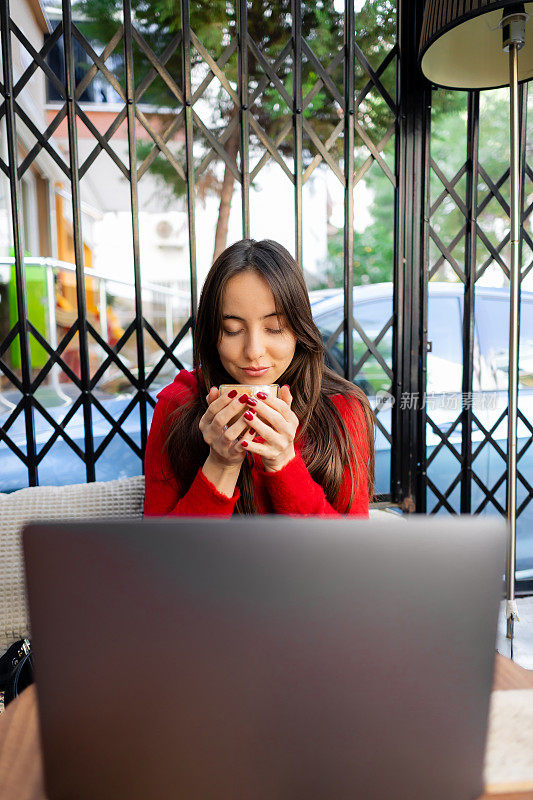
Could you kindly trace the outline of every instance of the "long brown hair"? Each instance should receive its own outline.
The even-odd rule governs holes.
[[[301,423],[297,439],[303,438],[301,455],[313,479],[321,485],[330,504],[338,497],[345,465],[349,466],[351,485],[350,498],[343,498],[344,511],[349,509],[360,477],[353,473],[351,463],[358,464],[351,456],[355,446],[345,422],[331,398],[337,394],[355,397],[362,406],[366,423],[366,431],[362,433],[369,451],[367,470],[369,499],[373,495],[374,473],[374,416],[367,397],[360,388],[342,378],[325,366],[322,339],[313,319],[307,290],[301,270],[288,251],[275,241],[245,239],[232,244],[216,259],[204,283],[197,314],[194,342],[194,366],[199,388],[199,395],[175,411],[166,443],[171,467],[184,491],[188,490],[198,470],[208,457],[209,451],[199,428],[199,422],[207,407],[206,397],[211,387],[235,382],[221,364],[217,348],[222,328],[222,305],[224,289],[232,277],[246,270],[252,270],[266,280],[273,294],[278,315],[284,315],[297,340],[294,358],[277,383],[290,385],[293,398],[292,408]],[[237,483],[242,494],[236,505],[236,513],[247,514],[256,512],[249,462],[245,458]]]

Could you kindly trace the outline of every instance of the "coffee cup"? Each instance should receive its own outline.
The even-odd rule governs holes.
[[[245,393],[250,397],[254,397],[259,392],[263,392],[268,395],[278,397],[279,395],[279,384],[267,385],[228,384],[224,384],[219,387],[220,396],[226,396],[230,391],[235,390],[241,395]],[[243,404],[243,411],[238,414],[228,423],[228,427],[230,426],[239,419],[247,408],[246,404]]]
[[[232,390],[236,390],[241,394],[245,393],[249,396],[254,397],[259,392],[263,392],[268,395],[279,397],[279,385],[275,384],[271,385],[256,385],[234,384],[224,384],[219,386],[220,396],[227,395]]]

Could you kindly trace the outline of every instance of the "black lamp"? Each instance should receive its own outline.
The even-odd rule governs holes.
[[[519,260],[520,198],[518,112],[517,88],[519,83],[533,78],[533,2],[519,3],[506,0],[427,0],[424,10],[419,55],[419,60],[423,73],[433,83],[439,86],[458,89],[486,89],[510,85],[510,122],[511,228],[510,311],[508,440],[507,490],[507,516],[509,524],[509,536],[507,566],[507,637],[513,639],[514,622],[518,617],[515,596],[516,530],[516,481],[518,368],[518,325],[520,266]]]
[[[419,54],[422,71],[433,84],[447,88],[464,89],[486,89],[510,85],[509,44],[516,41],[520,54],[518,61],[518,83],[533,78],[533,2],[518,3],[507,0],[427,0],[424,11]]]

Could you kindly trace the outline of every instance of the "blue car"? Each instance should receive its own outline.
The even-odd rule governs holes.
[[[462,409],[462,333],[464,288],[462,284],[430,282],[428,297],[428,342],[426,395],[422,398],[409,398],[409,402],[424,403],[430,422],[426,425],[427,489],[427,512],[447,513],[460,511],[460,483],[461,423],[454,424]],[[508,406],[509,290],[477,286],[475,292],[474,357],[472,407],[480,425],[474,424],[472,434],[473,473],[472,492],[472,510],[481,513],[500,513],[506,507],[506,480],[500,480],[506,469],[507,439],[507,419],[506,415],[492,433],[493,444],[487,442],[484,430],[489,433]],[[383,283],[354,288],[354,318],[361,330],[353,333],[354,360],[359,366],[355,381],[369,396],[376,410],[376,494],[388,493],[390,489],[390,450],[391,416],[392,332],[393,283]],[[520,479],[520,474],[529,485],[533,485],[533,463],[532,430],[520,419],[517,430],[519,462],[517,488],[518,508],[526,502],[517,519],[517,580],[533,580],[533,498],[527,503],[528,489]],[[344,302],[342,289],[311,293],[313,315],[327,348],[326,361],[336,369],[343,365],[343,331]],[[521,291],[519,379],[519,408],[526,420],[533,420],[533,293]],[[499,508],[486,499],[485,487],[491,491],[500,484],[494,495]],[[444,495],[454,481],[455,487],[444,504],[434,490]],[[376,355],[369,353],[367,341],[377,342]],[[441,432],[455,452],[442,445]]]
[[[431,486],[443,495],[460,473],[461,423],[451,429],[461,410],[463,284],[430,282],[429,287],[428,318],[427,390],[425,398],[415,399],[424,404],[432,423],[427,424],[427,510],[446,514],[460,509],[460,486],[459,482],[443,504]],[[487,443],[482,428],[489,432],[507,405],[509,291],[476,286],[473,392],[472,407],[483,428],[475,426],[472,435],[473,466],[472,509],[481,513],[499,513],[499,509],[487,500],[483,487],[492,490],[506,470],[507,424],[505,417],[492,434],[494,444]],[[358,368],[355,382],[367,393],[376,411],[376,494],[390,492],[391,377],[392,373],[392,283],[380,283],[354,288],[354,358]],[[101,384],[95,395],[113,421],[124,417],[119,434],[110,437],[111,423],[95,405],[92,410],[94,450],[102,449],[95,467],[97,481],[137,475],[142,471],[139,408],[132,400],[131,387],[123,375]],[[313,316],[326,344],[326,360],[334,369],[343,367],[343,294],[340,288],[310,292]],[[533,293],[521,292],[520,384],[519,407],[526,419],[533,419]],[[39,483],[55,485],[83,482],[87,478],[83,461],[60,435],[39,464]],[[61,386],[59,393],[50,386],[38,390],[36,397],[77,448],[85,449],[83,414],[79,407],[65,426],[63,422],[77,396],[72,387]],[[517,580],[533,579],[533,502],[527,503],[519,515],[517,525]],[[0,440],[0,491],[12,491],[28,485],[27,468],[5,442]],[[35,419],[37,450],[42,453],[55,428],[36,410]],[[26,453],[24,417],[20,413],[6,433],[21,452]],[[20,396],[17,392],[0,394],[0,423],[3,427]],[[529,484],[533,484],[533,447],[526,448],[518,464],[519,472]],[[185,368],[192,368],[192,342],[189,334],[174,351]],[[174,378],[175,367],[168,363],[151,388],[152,397]],[[531,439],[531,432],[521,420],[518,425],[518,454]],[[506,483],[504,479],[495,493],[496,502],[505,510]],[[518,479],[518,507],[527,497],[527,489]],[[444,433],[458,455],[444,445],[438,431]],[[369,354],[368,342],[378,342]],[[148,407],[148,422],[153,411]]]

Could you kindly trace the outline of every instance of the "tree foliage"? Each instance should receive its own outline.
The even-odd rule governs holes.
[[[288,44],[289,53],[275,71],[289,99],[269,80],[254,47],[248,47],[247,67],[249,78],[249,91],[253,98],[249,111],[272,141],[292,117],[292,99],[294,66],[290,49],[292,19],[290,0],[253,0],[248,6],[247,34],[268,63],[273,64]],[[326,141],[342,118],[342,110],[338,101],[343,95],[343,60],[329,75],[338,92],[337,98],[324,86],[313,60],[304,53],[302,60],[303,113],[322,142]],[[302,0],[302,30],[304,39],[326,69],[343,46],[343,19],[330,2]],[[221,0],[195,0],[191,5],[191,27],[213,60],[219,60],[230,42],[236,39],[236,14],[234,5]],[[132,0],[133,25],[159,59],[180,32],[181,25],[178,0]],[[394,45],[396,25],[395,3],[390,0],[366,3],[361,12],[356,15],[356,41],[375,69]],[[103,46],[110,40],[120,24],[122,0],[78,0],[76,10],[84,19],[83,27],[86,35]],[[357,119],[375,142],[379,141],[394,120],[394,115],[378,91],[371,89],[357,108]],[[221,137],[235,109],[231,96],[214,80],[206,93],[210,106],[210,119],[203,119],[214,136]],[[160,110],[179,110],[179,102],[159,75],[143,93],[142,102]],[[168,161],[161,154],[150,169],[162,177],[176,195],[183,194],[185,186]],[[135,42],[133,47],[135,83],[140,84],[152,66],[145,52]],[[181,47],[177,46],[164,65],[178,86],[182,85]],[[199,83],[206,71],[205,60],[193,45],[191,52],[193,87]],[[223,66],[223,72],[236,93],[238,84],[238,59],[236,50]],[[395,71],[393,63],[380,78],[392,98],[395,90]],[[303,138],[304,163],[308,163],[318,152],[312,138],[305,134]],[[355,73],[356,92],[364,89],[370,78],[358,61]],[[278,146],[282,154],[290,158],[293,152],[293,140],[290,132]],[[343,139],[341,134],[329,150],[337,161],[342,157]],[[263,151],[263,145],[252,129],[250,146]],[[115,72],[124,85],[123,61],[118,60]],[[138,156],[143,159],[151,148],[142,144]],[[184,165],[183,147],[178,149],[177,156]],[[195,128],[195,141],[202,141],[201,131]],[[264,89],[258,95],[255,90],[265,83]]]
[[[247,55],[251,115],[273,143],[289,124],[289,133],[276,144],[284,159],[292,159],[294,143],[291,128],[294,66],[291,49],[292,21],[290,0],[253,0],[248,3],[247,31],[251,41]],[[304,51],[301,66],[302,74],[303,114],[322,143],[328,142],[343,116],[343,58],[333,70],[330,65],[343,47],[343,17],[328,0],[301,0],[302,31],[305,41],[328,73],[337,95],[326,86],[315,63]],[[396,2],[392,0],[368,0],[355,17],[356,43],[364,57],[357,58],[355,67],[356,121],[377,146],[395,121],[395,116],[382,93],[370,81],[364,60],[376,71],[394,46],[396,38]],[[393,193],[388,179],[375,164],[365,178],[373,193],[372,226],[354,237],[354,277],[355,283],[391,279],[393,242]],[[158,59],[171,50],[164,67],[179,87],[183,84],[180,37],[181,27],[179,0],[131,0],[133,26]],[[191,5],[191,28],[213,60],[226,59],[222,70],[235,94],[238,90],[238,48],[227,58],[227,49],[237,36],[236,6],[223,0],[195,0]],[[195,129],[195,168],[199,196],[211,192],[220,196],[222,213],[224,191],[226,222],[234,182],[226,167],[224,181],[220,181],[219,158],[197,125]],[[85,35],[104,46],[112,37],[121,22],[122,0],[78,0],[76,10],[83,15]],[[215,78],[202,94],[206,102],[196,101],[194,108],[210,132],[221,141],[236,109],[233,99]],[[140,99],[165,128],[182,108],[179,101],[159,74],[148,86]],[[433,119],[443,131],[452,122],[463,102],[459,93],[442,91],[434,94]],[[151,163],[150,172],[159,177],[170,196],[183,196],[187,186],[164,154],[159,154]],[[323,285],[342,283],[343,244],[341,231],[330,237]],[[193,45],[191,49],[192,92],[209,76],[209,68],[201,52]],[[133,54],[135,83],[138,87],[153,67],[144,49],[134,40]],[[379,78],[386,93],[395,101],[396,65],[394,57]],[[312,137],[304,131],[302,156],[305,168],[319,153]],[[279,85],[271,81],[257,52],[273,65],[286,47],[288,52],[276,69]],[[344,143],[342,133],[327,145],[334,160],[342,165]],[[250,130],[250,159],[256,161],[265,148],[252,126]],[[368,158],[369,152],[356,131],[355,158],[356,169]],[[182,139],[168,144],[185,171],[185,154]],[[137,157],[140,163],[152,152],[152,142],[138,142]],[[226,150],[238,159],[238,130],[226,142]],[[385,148],[389,165],[393,167],[394,137]],[[117,60],[115,69],[118,79],[124,84],[123,61]],[[202,172],[200,166],[209,152],[214,157]]]
[[[354,285],[393,280],[394,196],[389,180],[375,164],[364,179],[373,196],[369,210],[372,221],[361,233],[354,232]],[[431,123],[431,157],[449,182],[453,180],[467,159],[467,96],[465,92],[451,92],[439,90],[433,92]],[[507,89],[482,92],[480,103],[479,164],[495,185],[508,168],[509,138],[509,114]],[[436,235],[450,252],[460,269],[464,269],[465,245],[464,231],[465,217],[454,197],[446,193],[444,185],[433,168],[430,172],[430,207],[439,201],[431,216],[431,225]],[[478,182],[478,228],[496,250],[509,229],[509,218],[501,203],[495,197],[484,203],[491,192],[481,172]],[[328,258],[324,268],[322,281],[318,288],[343,285],[343,229],[329,236]],[[431,269],[438,267],[434,275],[435,280],[459,281],[459,277],[442,254],[432,238],[429,245],[429,264]],[[484,281],[498,285],[505,283],[503,269],[493,261],[484,275]],[[478,235],[477,242],[477,269],[482,268],[491,258],[488,249]],[[466,203],[466,175],[454,184],[454,190],[462,201]],[[500,189],[503,200],[509,204],[509,180]],[[508,263],[508,248],[504,248],[501,256]]]
[[[353,279],[354,285],[392,281],[394,250],[394,190],[388,178],[382,170],[374,166],[371,171],[368,181],[373,195],[370,209],[371,221],[362,232],[354,231],[353,266]],[[344,233],[341,229],[328,237],[328,250],[327,263],[323,265],[322,279],[316,288],[342,287],[344,278]]]

